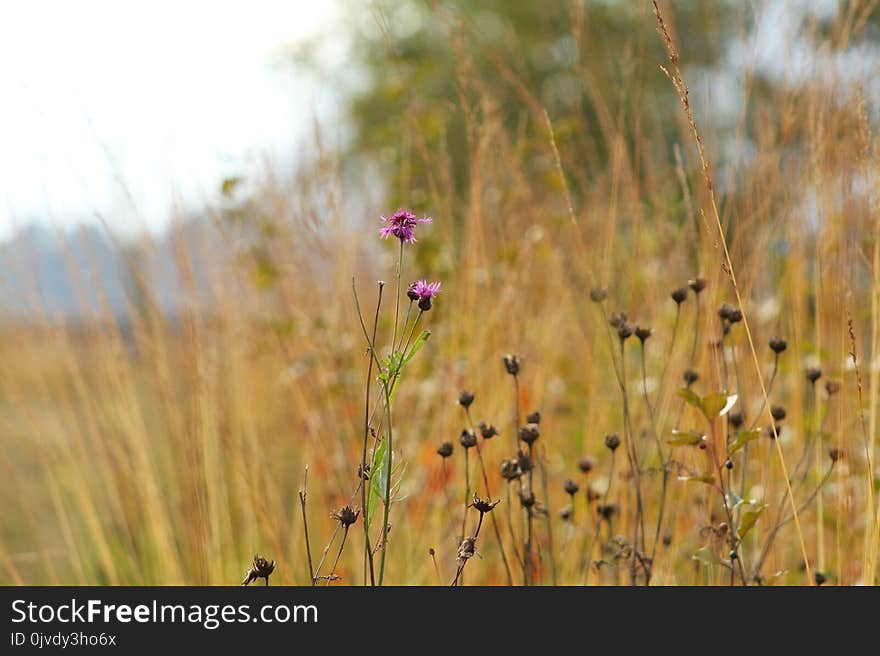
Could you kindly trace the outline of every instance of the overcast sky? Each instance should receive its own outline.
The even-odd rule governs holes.
[[[300,132],[309,125],[322,91],[313,87],[293,66],[280,64],[279,51],[331,24],[337,9],[333,0],[152,0],[145,2],[102,0],[25,0],[0,3],[0,239],[36,218],[65,227],[104,213],[122,233],[161,227],[167,220],[173,198],[195,207],[214,193],[222,176],[253,171],[265,156],[288,161]]]

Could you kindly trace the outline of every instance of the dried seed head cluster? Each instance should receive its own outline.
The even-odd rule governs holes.
[[[347,505],[330,514],[332,518],[340,522],[340,524],[343,528],[347,528],[356,522],[361,511],[354,509]]]
[[[529,423],[519,428],[518,433],[519,439],[529,445],[533,444],[540,436],[540,431],[538,425],[533,423]]]
[[[499,433],[495,426],[484,422],[480,422],[478,426],[481,435],[484,440],[488,440],[500,434]]]
[[[604,443],[607,448],[613,452],[620,446],[621,441],[619,435],[615,433],[611,433],[606,435],[604,439]]]
[[[477,445],[477,438],[474,432],[468,429],[463,429],[459,439],[460,443],[465,449],[469,449]]]
[[[490,512],[500,503],[500,500],[493,502],[487,499],[483,499],[474,494],[472,504],[473,507],[482,514]]]
[[[501,475],[505,480],[510,481],[518,479],[522,474],[518,460],[505,459],[501,461],[500,471]]]
[[[269,561],[258,554],[255,554],[251,565],[248,569],[242,583],[243,587],[258,579],[263,578],[268,586],[268,580],[275,568],[275,560]]]

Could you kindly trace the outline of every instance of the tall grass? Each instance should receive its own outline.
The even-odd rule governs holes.
[[[878,583],[877,443],[880,172],[869,104],[859,86],[825,76],[748,98],[738,123],[754,136],[753,153],[723,150],[691,96],[714,186],[708,188],[691,126],[683,115],[680,136],[669,144],[650,121],[603,120],[601,136],[608,167],[586,169],[568,134],[585,126],[556,126],[523,80],[499,61],[497,74],[522,98],[522,120],[542,127],[540,139],[512,134],[487,86],[461,65],[461,95],[452,102],[467,127],[470,161],[466,201],[458,203],[445,153],[427,152],[417,130],[401,127],[412,153],[432,170],[429,188],[392,190],[394,195],[422,197],[435,223],[421,235],[414,266],[443,280],[443,295],[431,312],[432,338],[410,366],[395,405],[394,451],[405,467],[392,521],[386,584],[431,584],[454,580],[460,543],[464,457],[438,458],[436,446],[461,434],[460,389],[474,390],[473,422],[494,423],[502,434],[480,446],[489,484],[472,468],[469,482],[494,491],[501,531],[483,530],[466,584],[507,584],[496,535],[503,535],[511,569],[524,556],[518,506],[498,472],[518,424],[501,355],[515,351],[521,359],[516,414],[542,410],[539,459],[546,471],[547,493],[534,485],[560,542],[551,551],[560,584],[616,582],[604,568],[584,567],[581,544],[589,543],[597,526],[583,491],[569,499],[562,482],[570,477],[619,504],[618,527],[630,526],[638,511],[621,446],[611,480],[605,433],[625,433],[624,407],[604,317],[589,300],[590,287],[607,287],[606,306],[654,329],[644,349],[646,377],[641,375],[637,345],[625,371],[634,440],[643,455],[653,451],[654,438],[697,423],[677,393],[684,368],[696,369],[701,394],[737,386],[748,420],[770,425],[757,410],[783,404],[788,414],[778,440],[763,436],[749,445],[748,496],[769,505],[743,543],[749,553],[758,553],[790,505],[784,468],[809,457],[802,491],[821,482],[830,446],[846,453],[814,500],[777,531],[762,568],[765,583],[809,583],[816,572],[840,584]],[[237,209],[217,208],[210,220],[232,256],[222,257],[207,232],[176,227],[172,240],[180,284],[170,310],[156,296],[148,242],[126,250],[137,287],[123,321],[114,317],[97,281],[70,262],[86,318],[74,323],[34,304],[31,320],[4,320],[0,345],[0,499],[6,511],[0,530],[0,582],[14,584],[236,584],[256,551],[277,562],[272,584],[310,584],[298,491],[308,465],[308,520],[312,551],[317,554],[338,526],[330,511],[351,504],[364,439],[363,388],[368,363],[349,285],[355,274],[361,298],[373,298],[376,279],[394,280],[395,247],[376,238],[385,201],[350,198],[334,153],[322,152],[309,173],[284,182],[268,175]],[[651,578],[657,584],[728,583],[716,568],[694,559],[714,525],[707,488],[672,478]],[[638,93],[639,76],[662,76],[661,61],[637,61],[615,81],[631,93],[595,89],[609,117],[626,117],[631,102],[652,102]],[[724,301],[738,304],[747,316],[750,336],[734,328],[721,349],[716,308]],[[363,584],[363,552],[352,546],[338,554],[338,584]],[[660,500],[657,471],[644,482],[645,541],[650,548]],[[679,308],[668,296],[700,273],[708,279],[698,316],[693,295]],[[858,39],[865,23],[858,11],[843,15],[826,38]],[[28,285],[31,263],[26,255],[5,263],[5,285]],[[535,520],[540,581],[550,582],[548,533]],[[771,389],[774,356],[766,345],[774,334],[788,339]],[[807,365],[821,366],[823,376],[815,387],[803,378]],[[388,342],[395,326],[382,316],[377,343]],[[576,466],[585,454],[597,461],[585,479]],[[562,522],[554,511],[574,503],[573,522]],[[685,450],[676,458],[694,468],[700,455]],[[829,396],[824,381],[840,380],[841,391]]]

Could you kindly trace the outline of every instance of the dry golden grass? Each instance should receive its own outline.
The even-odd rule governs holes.
[[[206,282],[195,283],[194,262],[210,260],[210,245],[181,229],[175,242],[178,267],[189,284],[178,291],[176,320],[145,295],[121,327],[101,305],[75,326],[43,313],[29,325],[5,325],[0,346],[0,456],[5,470],[0,489],[0,581],[9,584],[237,584],[255,550],[278,561],[272,584],[309,584],[298,491],[309,466],[308,511],[313,553],[317,561],[336,524],[329,512],[352,500],[360,456],[366,357],[349,287],[355,274],[364,306],[372,309],[376,279],[393,280],[394,248],[377,240],[379,206],[352,209],[332,156],[324,155],[309,176],[284,183],[269,179],[235,224],[217,215],[217,227],[233,246],[269,215],[274,229],[263,254],[273,265],[272,284],[256,285],[252,258],[208,268]],[[520,412],[543,411],[541,448],[546,461],[557,582],[567,584],[616,582],[616,574],[582,567],[581,542],[594,528],[581,492],[572,526],[557,519],[567,500],[562,480],[578,478],[577,459],[589,453],[599,461],[592,478],[601,480],[609,463],[602,435],[623,430],[622,410],[603,321],[587,293],[594,284],[609,288],[608,306],[655,328],[646,353],[652,379],[668,366],[668,376],[656,395],[657,424],[663,436],[677,424],[680,382],[694,331],[694,297],[684,303],[675,352],[668,351],[676,309],[668,294],[700,272],[707,277],[696,363],[701,394],[724,388],[715,308],[735,298],[690,127],[683,118],[677,143],[664,143],[648,123],[639,130],[610,119],[602,124],[609,165],[588,180],[565,131],[544,132],[540,141],[510,139],[491,94],[462,67],[460,111],[468,126],[471,176],[466,203],[457,205],[444,155],[421,148],[418,132],[408,132],[413,157],[429,163],[434,175],[423,193],[435,223],[421,233],[407,276],[441,278],[444,290],[428,319],[433,336],[407,373],[395,407],[395,450],[405,466],[401,501],[393,507],[387,581],[394,584],[449,584],[455,573],[463,489],[463,455],[457,444],[445,480],[436,448],[442,440],[456,441],[466,420],[456,401],[462,387],[475,391],[474,418],[496,424],[503,434],[483,446],[493,490],[503,490],[497,463],[513,454],[512,390],[500,358],[512,350],[522,357]],[[712,131],[702,133],[712,176],[728,183],[718,191],[718,210],[765,383],[773,365],[767,340],[778,333],[789,340],[769,399],[788,408],[780,445],[790,471],[801,455],[815,403],[828,412],[804,490],[814,487],[828,464],[827,449],[836,445],[847,454],[819,495],[798,516],[810,569],[839,584],[877,584],[880,536],[873,490],[880,381],[880,273],[877,145],[861,90],[832,80],[819,80],[751,99],[743,121],[756,137],[754,157],[728,158],[720,168]],[[653,581],[660,584],[727,583],[726,574],[697,564],[690,556],[707,542],[707,488],[671,480],[668,504],[671,544],[658,550]],[[750,493],[771,505],[742,546],[748,563],[761,548],[780,506],[788,507],[780,461],[771,440],[762,437],[749,452]],[[806,584],[798,533],[791,522],[779,532],[763,570],[768,582]],[[744,332],[732,331],[742,398],[750,422],[764,400]],[[503,585],[505,577],[492,532],[485,529],[465,582]],[[362,583],[362,531],[357,526],[336,569],[345,585]],[[807,363],[822,366],[823,378],[841,380],[842,390],[827,402],[822,386],[812,400],[803,373]],[[649,426],[634,358],[629,381],[636,435]],[[547,126],[540,103],[510,77],[531,122]],[[560,171],[576,180],[583,199],[570,208]],[[835,27],[836,36],[859,34],[858,11]],[[656,517],[658,481],[648,477],[646,515]],[[550,583],[550,554],[541,521],[542,581]],[[675,457],[698,469],[699,452],[679,448]],[[623,496],[620,514],[631,519],[634,501]],[[619,97],[605,97],[609,116],[617,116]],[[542,161],[546,175],[536,178],[524,170]],[[392,329],[386,318],[378,327],[386,342]],[[697,417],[685,411],[679,423],[695,425]],[[436,550],[440,582],[428,550]]]

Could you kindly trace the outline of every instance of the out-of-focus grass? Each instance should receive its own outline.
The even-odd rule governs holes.
[[[100,305],[74,326],[42,313],[32,323],[6,323],[0,341],[0,504],[0,582],[36,584],[236,584],[255,550],[278,561],[273,583],[309,583],[297,494],[306,464],[310,467],[308,509],[313,552],[319,554],[335,527],[329,511],[350,501],[361,449],[363,385],[367,362],[349,288],[355,274],[365,307],[371,307],[376,279],[393,279],[394,250],[377,238],[379,206],[352,209],[331,158],[319,162],[310,179],[269,183],[233,217],[217,215],[217,226],[240,257],[210,269],[197,284],[194,262],[211,261],[210,246],[180,230],[175,263],[184,276],[173,319],[146,292],[119,323]],[[579,550],[589,515],[581,493],[573,526],[559,521],[564,478],[580,478],[575,464],[585,453],[597,457],[596,484],[608,467],[603,434],[622,431],[622,410],[601,318],[587,296],[592,283],[609,287],[609,306],[656,330],[648,345],[649,376],[654,382],[668,363],[668,376],[657,397],[657,422],[664,434],[676,425],[680,383],[693,333],[693,296],[683,306],[676,350],[668,349],[676,309],[668,294],[699,272],[708,277],[696,365],[701,393],[722,388],[716,307],[733,297],[708,215],[708,199],[687,128],[675,144],[660,142],[650,128],[613,120],[604,124],[609,166],[587,179],[563,132],[557,135],[562,167],[585,191],[571,221],[548,135],[523,142],[509,136],[486,90],[464,72],[459,108],[472,138],[469,200],[456,208],[443,154],[413,151],[438,170],[431,189],[419,191],[436,222],[423,232],[407,277],[442,278],[444,290],[430,314],[431,340],[408,371],[395,407],[395,444],[405,465],[401,501],[393,509],[387,580],[398,585],[437,583],[428,549],[435,549],[445,585],[454,575],[461,507],[463,454],[458,449],[448,463],[446,483],[435,448],[443,440],[455,441],[466,421],[455,399],[464,386],[475,391],[474,418],[496,424],[503,433],[484,446],[493,490],[503,490],[497,463],[512,455],[512,393],[500,356],[514,350],[523,358],[520,410],[543,412],[541,446],[546,456],[559,583],[584,582]],[[822,493],[822,515],[813,502],[799,515],[811,566],[839,583],[876,583],[877,547],[871,532],[868,457],[859,416],[863,411],[870,443],[876,445],[878,372],[877,150],[859,90],[834,80],[818,80],[753,101],[742,120],[754,124],[753,156],[721,159],[710,131],[703,135],[720,184],[721,214],[766,379],[773,363],[766,339],[777,333],[790,341],[770,399],[789,409],[781,442],[789,467],[800,458],[811,416],[804,367],[813,362],[844,387],[829,402],[820,391],[819,407],[827,410],[818,463],[806,486],[815,485],[833,444],[848,454]],[[672,480],[669,503],[671,544],[658,550],[655,581],[666,584],[725,582],[690,558],[706,541],[706,489]],[[764,437],[750,452],[750,495],[777,507],[785,488],[774,446]],[[790,523],[777,538],[763,574],[783,573],[775,582],[802,583],[800,543]],[[733,332],[742,401],[751,420],[761,404],[760,387],[741,331]],[[485,531],[466,583],[503,583],[504,575],[494,542]],[[337,570],[345,584],[361,583],[361,532],[355,529]],[[630,367],[636,435],[649,426],[636,366]],[[771,528],[769,511],[746,540],[746,556],[755,552]],[[847,323],[852,317],[863,393],[860,401]],[[655,517],[657,479],[648,482],[647,516]],[[526,176],[524,163],[544,162],[545,176]],[[260,227],[260,251],[239,242]],[[695,467],[699,456],[684,449],[675,457]],[[610,89],[606,101],[613,116],[622,101]],[[589,569],[588,582],[611,580]],[[542,580],[549,581],[545,540]],[[634,510],[624,497],[621,510],[626,518]]]

